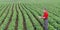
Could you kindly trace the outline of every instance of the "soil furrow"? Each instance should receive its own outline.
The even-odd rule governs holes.
[[[8,7],[9,5],[3,10],[3,11],[0,16],[1,17],[4,13]]]
[[[36,30],[36,28],[30,16],[26,10],[25,10],[27,15],[28,15],[29,18],[31,23],[32,23],[32,25],[34,29],[35,30]],[[21,5],[23,9],[24,9],[22,5]]]
[[[12,12],[9,20],[4,30],[8,30],[9,24],[10,24],[12,20],[13,13],[14,3],[12,7]]]
[[[23,18],[23,30],[27,30],[26,24],[26,20],[25,19],[24,14],[21,9],[18,3],[18,6],[22,14]]]
[[[10,7],[9,7],[5,17],[4,18],[1,23],[0,26],[3,24],[9,12]]]
[[[17,4],[16,7],[15,6],[17,14],[16,17],[15,28],[15,30],[18,30],[18,15]]]

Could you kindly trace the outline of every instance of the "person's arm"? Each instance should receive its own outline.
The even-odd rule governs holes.
[[[40,18],[45,19],[45,17],[41,16],[37,16]]]
[[[46,18],[42,16],[41,18],[44,19]]]

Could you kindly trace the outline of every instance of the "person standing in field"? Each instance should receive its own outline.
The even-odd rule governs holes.
[[[48,12],[45,7],[43,11],[44,12],[43,16],[39,17],[41,16],[38,17],[44,19],[44,30],[48,30]]]

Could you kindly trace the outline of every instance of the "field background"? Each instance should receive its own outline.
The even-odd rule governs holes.
[[[60,30],[60,0],[0,0],[0,30],[45,30],[43,28],[44,20],[43,19],[39,19],[38,16],[42,16],[43,14],[43,9],[44,7],[48,10],[49,14],[48,23],[49,21],[48,26],[48,30]]]

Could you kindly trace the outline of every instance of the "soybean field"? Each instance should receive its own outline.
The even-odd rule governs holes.
[[[48,22],[48,30],[60,30],[60,0],[0,0],[0,30],[44,30],[44,20],[39,18],[38,17],[38,16],[42,16],[43,14],[43,8],[45,7],[48,11],[49,15]]]

